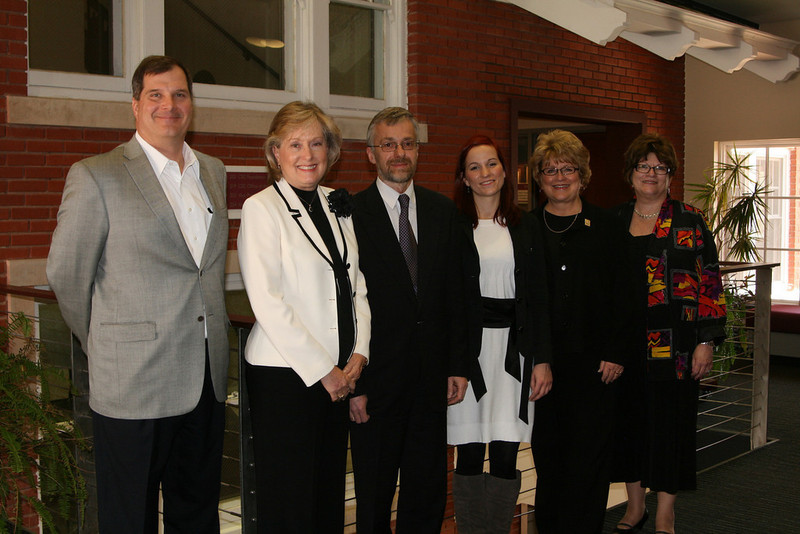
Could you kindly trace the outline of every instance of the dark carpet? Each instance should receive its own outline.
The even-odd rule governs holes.
[[[698,476],[698,487],[696,491],[679,493],[676,504],[676,534],[747,534],[751,533],[776,534],[800,533],[800,359],[772,356],[770,367],[768,421],[767,434],[771,443],[764,447],[702,472]],[[610,533],[626,509],[624,504],[607,511],[605,532]],[[647,496],[647,506],[653,515],[656,507],[656,494]],[[654,520],[652,516],[642,533],[654,533]]]

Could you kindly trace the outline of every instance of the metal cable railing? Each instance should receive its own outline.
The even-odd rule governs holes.
[[[745,264],[723,268],[724,284],[728,293],[734,297],[728,300],[729,315],[735,318],[735,323],[729,331],[728,347],[715,357],[715,366],[710,376],[702,381],[698,413],[698,455],[712,455],[711,466],[766,444],[767,386],[769,371],[769,326],[771,269],[774,264]],[[244,315],[232,315],[231,350],[220,509],[223,532],[255,532],[255,500],[252,450],[248,446],[249,437],[246,388],[239,380],[244,347],[253,319]],[[44,290],[0,285],[0,298],[6,297],[6,310],[0,313],[0,320],[12,311],[23,311],[35,322],[37,335],[43,348],[41,359],[49,366],[56,368],[65,381],[55,385],[54,400],[64,412],[66,420],[73,420],[86,436],[91,436],[90,413],[88,407],[88,376],[85,357],[62,320],[53,293]],[[529,446],[522,446],[519,455],[524,484],[520,501],[532,503],[535,490],[535,467],[530,459]],[[355,532],[355,501],[351,465],[348,458],[345,532]],[[90,497],[84,524],[68,531],[91,532],[96,530],[92,512],[96,501],[91,492],[93,481],[87,480],[90,485]],[[93,469],[91,453],[78,451],[79,464],[90,480]],[[228,308],[238,314],[247,303],[243,292],[237,292]],[[522,519],[533,510],[523,508]],[[70,380],[76,390],[69,390]]]

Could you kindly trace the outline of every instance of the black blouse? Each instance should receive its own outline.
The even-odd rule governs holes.
[[[336,295],[339,341],[339,352],[338,365],[341,369],[346,365],[355,344],[355,328],[353,312],[352,291],[346,265],[338,249],[331,226],[325,211],[321,205],[319,191],[315,188],[312,192],[291,187],[301,200],[317,230],[320,234],[332,259],[332,266],[336,282],[337,291]]]

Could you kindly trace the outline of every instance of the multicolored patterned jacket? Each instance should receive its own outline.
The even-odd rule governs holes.
[[[646,352],[648,377],[655,380],[691,379],[691,356],[698,343],[713,340],[719,344],[725,337],[724,327],[726,320],[725,300],[719,270],[719,262],[715,242],[702,212],[693,206],[672,199],[668,196],[662,205],[653,231],[646,246],[644,266],[648,288],[647,297],[647,345]],[[633,216],[634,200],[621,207],[620,214],[627,222]]]

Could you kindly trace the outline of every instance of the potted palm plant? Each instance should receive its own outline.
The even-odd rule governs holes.
[[[24,532],[22,525],[23,510],[28,509],[37,513],[46,531],[56,531],[55,515],[65,516],[87,498],[83,479],[75,465],[72,447],[83,442],[73,429],[62,421],[63,417],[49,401],[50,370],[39,363],[36,357],[41,349],[33,334],[33,322],[22,314],[11,314],[5,325],[0,325],[0,532]]]
[[[716,162],[705,174],[703,184],[686,186],[688,190],[694,192],[696,201],[705,213],[711,230],[716,239],[720,255],[725,255],[736,261],[749,262],[761,260],[761,256],[756,244],[758,232],[766,220],[767,208],[765,197],[767,191],[765,183],[753,176],[753,166],[749,164],[750,153],[740,155],[735,147],[727,153],[728,161]]]
[[[705,174],[703,184],[686,186],[695,196],[696,201],[706,214],[709,226],[715,238],[720,255],[735,261],[748,262],[761,261],[761,255],[757,245],[758,232],[765,222],[768,209],[765,197],[767,191],[765,183],[759,179],[749,161],[750,153],[740,154],[735,147],[727,153],[727,160],[715,163]],[[738,355],[747,354],[746,308],[754,297],[745,284],[739,288],[725,287],[725,294],[728,311],[725,342],[716,348],[713,370],[719,375],[729,371]]]

